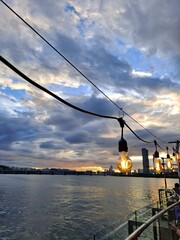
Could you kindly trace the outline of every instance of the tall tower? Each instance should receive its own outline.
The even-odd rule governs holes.
[[[149,173],[149,165],[148,150],[146,148],[142,148],[142,153],[143,167],[143,172],[145,173]]]

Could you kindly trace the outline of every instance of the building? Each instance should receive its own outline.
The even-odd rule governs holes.
[[[145,173],[149,173],[149,165],[148,150],[146,148],[142,148],[142,153],[143,167],[143,172]]]
[[[113,165],[110,165],[108,172],[110,173],[110,174],[114,172],[113,169]]]

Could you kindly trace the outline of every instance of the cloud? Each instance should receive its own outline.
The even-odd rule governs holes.
[[[144,72],[132,70],[132,75],[139,77],[148,77],[152,76],[152,73]]]
[[[120,24],[124,26],[124,31],[129,31],[129,35],[131,35],[132,40],[141,48],[145,49],[150,55],[157,53],[167,57],[167,55],[175,55],[180,53],[180,47],[179,43],[180,33],[179,29],[180,19],[178,12],[180,6],[180,2],[178,0],[174,0],[170,3],[168,0],[162,1],[158,1],[154,0],[147,3],[141,0],[131,2],[133,1],[128,1],[124,2],[124,10],[123,14],[119,16],[119,20],[123,20]],[[117,18],[113,14],[112,18]],[[127,36],[127,32],[123,34]]]
[[[24,18],[69,60],[71,64],[61,57],[38,36],[15,16],[1,3],[0,13],[2,17],[0,21],[0,29],[3,37],[0,38],[1,54],[25,74],[67,101],[85,110],[104,115],[120,117],[124,115],[117,107],[115,103],[139,123],[134,121],[125,114],[124,118],[127,123],[140,137],[150,141],[154,141],[154,136],[141,127],[138,123],[142,125],[159,138],[168,141],[179,139],[180,120],[179,97],[180,81],[179,62],[180,56],[179,33],[179,1],[175,0],[171,3],[167,0],[145,2],[141,0],[131,1],[88,2],[76,1],[57,1],[53,3],[49,0],[45,0],[43,5],[38,1],[33,0],[21,3],[17,1],[9,2],[10,6]],[[106,167],[115,163],[118,156],[117,146],[120,136],[119,124],[116,120],[104,119],[95,116],[82,113],[72,109],[32,86],[2,63],[1,62],[0,85],[0,134],[0,158],[2,163],[27,166],[72,168],[79,167]],[[130,156],[141,156],[141,147],[147,147],[151,154],[154,150],[154,144],[147,145],[138,140],[126,127],[123,134],[128,143]],[[102,92],[93,85],[94,83]],[[83,77],[82,72],[88,79]],[[107,95],[113,102],[109,101]],[[77,67],[79,72],[73,66]]]
[[[42,142],[39,146],[40,148],[53,149],[57,149],[58,150],[63,149],[61,145],[59,143],[58,144],[56,139],[56,141],[50,140],[52,141],[46,141]]]
[[[73,133],[71,133],[65,137],[65,140],[70,143],[73,144],[85,143],[89,143],[91,140],[90,134],[87,133],[89,132],[79,132],[75,133],[71,134]]]

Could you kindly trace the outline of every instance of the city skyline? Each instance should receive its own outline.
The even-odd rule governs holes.
[[[26,1],[22,2],[6,0],[7,4],[39,32],[100,89],[121,108],[137,121],[137,123],[123,113],[88,81],[44,42],[1,2],[0,12],[1,16],[0,23],[1,35],[0,39],[1,49],[1,55],[32,79],[72,104],[78,107],[98,114],[123,117],[127,124],[143,139],[151,142],[156,139],[151,133],[157,136],[157,141],[164,150],[159,149],[161,156],[166,157],[166,148],[167,144],[171,155],[173,144],[168,145],[168,141],[177,141],[180,137],[180,94],[180,55],[179,32],[180,19],[179,12],[180,2],[176,0],[168,1],[160,1],[154,0],[150,2],[139,1],[112,1],[108,3],[104,1],[91,2],[71,1],[50,2],[45,0],[42,5],[40,1]],[[0,163],[5,165],[43,168],[50,167],[76,169],[105,169],[111,165],[115,166],[118,158],[118,142],[121,136],[119,124],[116,120],[100,118],[79,112],[59,102],[31,85],[0,62],[0,112],[1,116],[0,123]],[[129,154],[135,169],[142,165],[141,148],[148,148],[150,164],[152,163],[152,156],[155,150],[153,143],[147,144],[139,140],[125,126],[124,131],[124,137],[127,141]]]

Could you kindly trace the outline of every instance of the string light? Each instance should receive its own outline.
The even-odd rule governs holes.
[[[156,173],[161,173],[163,168],[162,169],[162,164],[160,159],[159,156],[159,152],[157,150],[157,144],[156,139],[154,142],[156,150],[154,153],[154,165]]]
[[[127,142],[123,137],[123,133],[124,123],[125,123],[123,119],[121,118],[118,119],[118,120],[120,124],[121,130],[121,140],[120,138],[118,146],[119,152],[119,157],[116,165],[119,171],[124,172],[129,172],[132,168],[132,162],[128,155],[128,149]]]
[[[171,159],[168,151],[168,147],[166,147],[167,152],[166,165],[168,169],[172,169],[172,159]]]

